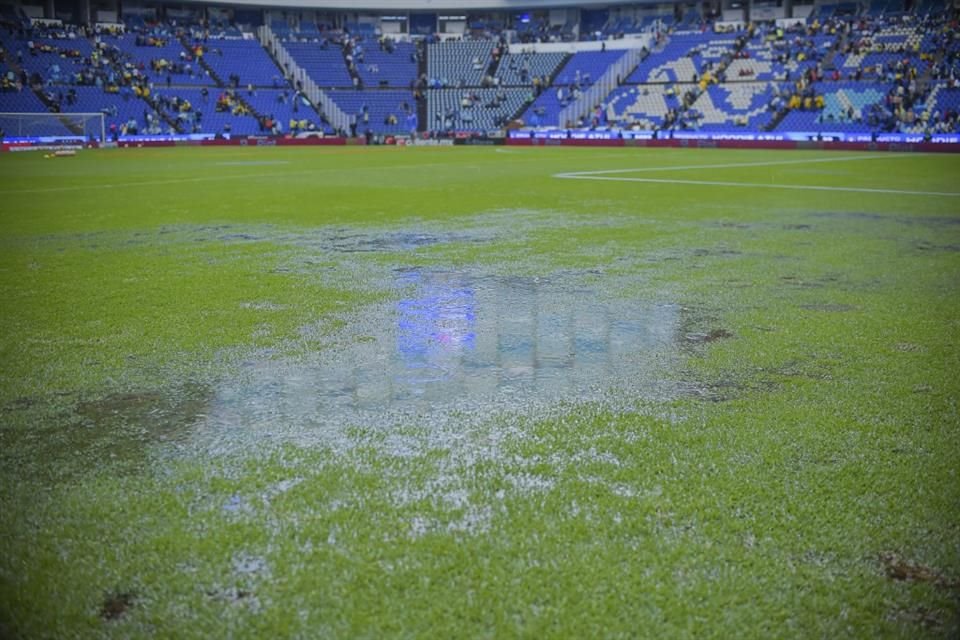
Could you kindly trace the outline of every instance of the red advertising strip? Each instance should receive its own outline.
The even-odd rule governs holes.
[[[229,139],[217,139],[194,141],[156,140],[132,141],[120,141],[116,144],[122,148],[140,148],[186,146],[220,147],[227,146],[341,146],[347,143],[346,139],[333,137],[280,138],[266,137],[236,137]]]
[[[817,150],[856,151],[868,151],[960,153],[960,144],[919,142],[915,143],[874,142],[792,141],[707,140],[697,139],[602,140],[574,139],[519,139],[509,138],[505,144],[512,146],[553,146],[576,147],[642,147],[665,148],[713,148],[728,149]]]
[[[796,150],[874,151],[940,153],[960,153],[960,144],[921,142],[912,143],[892,142],[793,141],[676,139],[529,139],[508,138],[502,142],[511,146],[617,147],[692,148]],[[281,138],[259,137],[240,138],[193,141],[162,140],[120,141],[116,145],[121,148],[142,148],[188,146],[218,147],[227,146],[327,146],[366,145],[363,138],[352,139],[333,137]],[[66,148],[96,147],[96,144],[61,145],[21,143],[4,141],[0,146],[0,152],[33,150],[48,151]]]

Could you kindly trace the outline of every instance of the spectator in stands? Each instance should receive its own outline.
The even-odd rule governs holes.
[[[10,70],[3,76],[2,83],[2,87],[3,91],[20,91],[23,86],[18,84],[14,71]]]

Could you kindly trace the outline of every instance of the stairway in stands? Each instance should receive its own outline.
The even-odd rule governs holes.
[[[416,101],[418,124],[418,132],[426,132],[428,129],[428,114],[427,93],[428,89],[425,86],[420,89],[421,93],[419,98]],[[420,79],[427,77],[427,54],[428,48],[422,39],[417,44],[417,77],[415,81],[419,87]]]
[[[205,56],[209,54],[207,47],[204,45],[204,55],[199,56],[195,56],[197,63],[208,73],[209,77],[213,79],[217,86],[222,88],[227,86],[226,84],[214,70],[210,64],[206,61]],[[181,43],[187,51],[193,51],[193,47],[189,42],[185,33],[181,33],[179,39]]]
[[[354,83],[354,87],[362,88],[362,80],[359,75],[356,64],[357,64],[356,54],[352,54],[352,61],[347,59],[348,53],[348,48],[344,46],[341,46],[341,52],[344,58],[344,63]]]

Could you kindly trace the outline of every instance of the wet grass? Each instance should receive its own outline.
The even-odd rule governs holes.
[[[742,164],[751,166],[613,174],[673,179],[954,192],[960,158],[926,156],[664,150],[176,150],[96,151],[57,161],[34,155],[0,157],[0,581],[0,634],[15,637],[354,637],[358,636],[955,637],[959,629],[960,536],[960,378],[960,197],[554,179],[558,172]],[[304,411],[237,417],[237,426],[272,425],[240,438],[247,446],[214,451],[209,444],[237,438],[222,417],[236,408],[225,391],[255,363],[272,362],[280,378],[298,363],[335,357],[351,341],[373,335],[371,314],[405,294],[389,284],[393,270],[412,267],[558,280],[566,274],[607,298],[678,307],[675,350],[656,371],[669,393],[647,394],[644,385],[518,410],[446,415],[442,404],[397,421],[364,420],[306,445],[282,436],[307,427],[283,422]],[[289,163],[256,167],[218,164],[251,160]]]

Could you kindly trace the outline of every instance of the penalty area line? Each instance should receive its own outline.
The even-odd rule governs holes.
[[[793,190],[888,194],[954,197],[960,197],[960,192],[946,192],[858,187],[845,187],[814,185],[797,185],[766,183],[758,183],[676,179],[636,178],[627,177],[594,175],[581,175],[580,174],[557,174],[552,177],[564,179],[609,181],[704,186],[739,187]]]
[[[895,156],[874,155],[858,155],[823,158],[810,158],[756,162],[758,161],[715,164],[681,165],[669,165],[650,167],[569,172],[557,174],[553,177],[564,178],[571,177],[629,173],[639,173],[673,171],[713,169],[741,168],[775,166],[799,165],[887,159]]]

